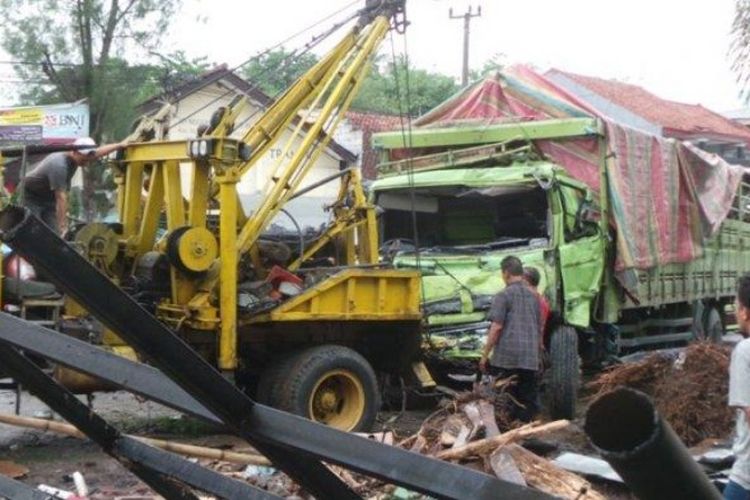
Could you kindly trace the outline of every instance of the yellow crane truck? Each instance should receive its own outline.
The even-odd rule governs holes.
[[[306,188],[304,178],[326,146],[365,77],[377,48],[389,30],[402,28],[403,0],[368,1],[353,29],[315,65],[279,96],[239,140],[229,137],[246,102],[238,98],[215,112],[210,123],[190,140],[165,140],[133,143],[109,160],[117,187],[118,224],[96,222],[80,226],[68,236],[87,259],[238,384],[243,385],[262,402],[344,430],[364,430],[372,425],[380,405],[379,373],[406,377],[416,372],[420,341],[420,293],[418,272],[380,265],[375,211],[363,192],[359,170],[352,168],[340,172],[340,191],[330,207],[332,221],[300,255],[282,259],[273,243],[263,239],[263,233],[287,201]],[[291,139],[284,144],[259,205],[250,213],[244,213],[237,190],[238,182],[272,146],[276,148],[289,128],[303,142],[294,150]],[[137,355],[112,332],[105,329],[97,340],[125,357]],[[87,385],[91,379],[63,367],[56,374],[71,387]],[[334,247],[339,259],[324,267],[308,267],[313,257]],[[86,314],[70,300],[65,314]],[[191,188],[184,193],[181,178],[188,174]]]

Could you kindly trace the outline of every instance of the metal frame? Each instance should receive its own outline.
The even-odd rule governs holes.
[[[171,325],[217,333],[216,363],[221,371],[232,374],[239,366],[238,327],[244,323],[238,315],[237,292],[238,265],[247,254],[258,277],[263,278],[267,273],[257,243],[262,233],[288,202],[304,190],[303,181],[332,139],[332,135],[364,81],[378,47],[397,17],[403,13],[403,0],[367,2],[357,23],[329,53],[296,81],[268,108],[239,140],[230,138],[240,113],[248,104],[246,98],[236,98],[226,107],[219,108],[211,119],[211,124],[193,140],[132,143],[111,161],[117,187],[117,205],[122,231],[117,237],[120,249],[118,266],[112,266],[111,278],[121,280],[130,273],[144,254],[155,250],[171,256],[170,299],[157,305],[157,317]],[[335,218],[323,233],[289,269],[294,270],[333,239],[345,244],[346,265],[379,263],[375,209],[367,202],[358,169],[350,169],[342,178],[342,188],[332,206]],[[248,218],[239,201],[237,186],[243,176],[277,143],[282,152],[271,168],[260,202]],[[186,249],[175,257],[156,241],[157,229],[163,208],[166,213],[167,229],[172,243]],[[220,209],[218,238],[206,230],[209,206]],[[188,170],[192,177],[192,186],[183,193],[180,175]],[[402,320],[397,314],[384,313],[379,320]],[[208,256],[208,248],[221,248],[221,255]],[[148,186],[145,205],[141,195],[147,178]],[[353,293],[352,301],[368,300]],[[412,308],[419,309],[416,299]]]
[[[278,497],[255,487],[224,476],[207,468],[202,467],[169,452],[157,449],[122,434],[84,404],[65,388],[59,384],[15,348],[5,344],[0,344],[0,362],[8,369],[32,392],[52,409],[74,425],[102,448],[104,452],[113,457],[157,492],[167,498],[198,499],[187,486],[191,486],[223,498],[247,498],[270,499]]]
[[[0,212],[0,227],[3,241],[48,275],[53,282],[132,346],[224,423],[231,430],[244,438],[311,493],[320,498],[357,498],[359,497],[318,460],[322,460],[438,498],[464,498],[469,491],[473,498],[496,498],[500,491],[518,498],[548,498],[544,494],[496,479],[469,469],[415,454],[333,429],[289,414],[258,405],[218,372],[164,325],[158,321],[50,229],[26,210],[18,207],[10,207]]]
[[[0,497],[16,500],[54,500],[54,497],[19,481],[14,480],[0,474]]]
[[[424,148],[428,147],[470,145],[516,141],[545,139],[601,135],[601,127],[597,119],[591,118],[566,118],[501,124],[470,127],[466,127],[414,129],[408,135],[400,131],[374,134],[372,138],[373,148],[380,149]]]

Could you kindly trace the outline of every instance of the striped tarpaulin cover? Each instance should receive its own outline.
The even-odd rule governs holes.
[[[419,128],[504,123],[555,118],[598,117],[604,122],[607,136],[607,170],[613,225],[616,230],[617,257],[616,266],[619,271],[636,268],[645,269],[656,265],[689,261],[702,255],[704,242],[717,231],[730,209],[744,168],[729,164],[717,156],[702,151],[687,143],[655,136],[615,123],[540,74],[525,66],[514,66],[497,75],[472,84],[414,122]],[[539,149],[551,159],[565,168],[571,175],[598,191],[600,182],[598,145],[596,139],[574,139],[558,141],[538,141]]]

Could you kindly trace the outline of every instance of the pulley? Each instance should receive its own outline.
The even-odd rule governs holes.
[[[187,274],[198,274],[207,271],[218,255],[218,244],[214,235],[207,228],[183,226],[173,231],[167,238],[167,255],[171,264]]]
[[[109,266],[113,264],[117,257],[118,247],[118,236],[114,230],[107,224],[103,223],[88,223],[83,225],[75,231],[73,238],[79,247],[83,249],[84,254],[89,261],[95,264]]]

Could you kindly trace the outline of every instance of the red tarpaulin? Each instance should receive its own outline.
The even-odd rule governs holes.
[[[729,211],[744,170],[687,143],[654,136],[613,122],[545,77],[526,67],[517,66],[468,87],[414,122],[419,128],[506,123],[556,118],[597,117],[604,121],[607,138],[607,171],[613,222],[617,230],[617,269],[646,268],[661,264],[689,261],[701,255],[705,241],[716,232]],[[536,141],[540,150],[572,175],[598,191],[600,182],[599,152],[596,138],[582,138],[556,141]]]

